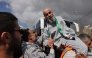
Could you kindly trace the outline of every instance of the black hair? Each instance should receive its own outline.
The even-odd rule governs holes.
[[[22,33],[22,40],[28,42],[28,37],[30,33],[27,31],[30,29],[21,29],[23,30]]]
[[[82,40],[84,40],[88,38],[91,39],[91,37],[89,35],[85,34],[80,34],[78,37]]]
[[[1,34],[1,33],[5,31],[14,30],[15,26],[15,23],[13,22],[17,21],[17,18],[12,14],[8,12],[0,12],[0,36]]]

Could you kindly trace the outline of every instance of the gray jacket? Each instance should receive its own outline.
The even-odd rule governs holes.
[[[53,52],[54,50],[52,52],[51,51],[47,57],[46,54],[40,50],[39,46],[36,44],[31,43],[27,42],[23,42],[22,45],[22,49],[24,58],[55,58],[55,56]]]

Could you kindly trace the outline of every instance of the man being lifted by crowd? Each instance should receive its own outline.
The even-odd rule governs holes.
[[[49,8],[47,8],[43,10],[43,14],[45,18],[44,19],[46,24],[45,25],[44,31],[43,32],[41,36],[38,41],[40,44],[42,40],[43,41],[43,45],[46,46],[47,46],[47,43],[50,38],[52,38],[54,41],[54,45],[58,47],[56,48],[59,48],[61,44],[62,45],[67,46],[71,46],[72,48],[76,50],[77,54],[81,52],[85,55],[87,55],[88,48],[87,47],[76,35],[73,29],[69,28],[66,24],[64,20],[66,19],[64,19],[60,16],[55,17],[52,10]]]

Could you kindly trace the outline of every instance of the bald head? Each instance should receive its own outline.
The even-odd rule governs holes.
[[[50,8],[46,8],[43,10],[43,14],[46,19],[52,19],[53,17],[53,13],[51,9]]]
[[[48,10],[51,11],[51,9],[49,8],[45,8],[43,11],[43,16],[44,14],[44,13],[48,11]]]

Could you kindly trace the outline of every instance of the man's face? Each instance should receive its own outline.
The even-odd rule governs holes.
[[[21,44],[21,36],[22,36],[19,31],[14,31],[14,33],[11,40],[10,44],[12,49],[17,49]],[[20,30],[20,28],[17,21],[15,21],[15,26],[16,24],[15,29],[16,30]]]
[[[37,39],[36,33],[30,30],[29,31],[30,35],[29,33],[29,38],[30,38],[35,42]]]
[[[47,19],[53,19],[53,12],[49,9],[45,9],[44,12],[44,17]]]

